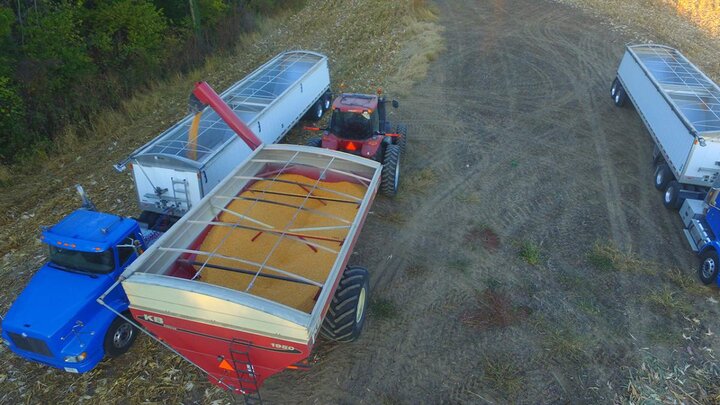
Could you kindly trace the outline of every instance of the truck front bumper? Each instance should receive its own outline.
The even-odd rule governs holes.
[[[84,373],[94,368],[102,359],[104,355],[102,351],[87,352],[87,356],[83,361],[74,363],[64,361],[64,354],[62,358],[54,357],[48,357],[20,349],[10,341],[8,346],[12,352],[25,359],[38,363],[63,370],[67,372],[76,373]]]

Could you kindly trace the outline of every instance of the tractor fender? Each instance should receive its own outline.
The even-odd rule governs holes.
[[[371,158],[377,154],[378,150],[387,137],[381,135],[377,135],[372,138],[364,142],[361,151],[362,156],[367,158]]]

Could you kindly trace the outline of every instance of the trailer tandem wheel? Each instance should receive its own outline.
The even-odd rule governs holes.
[[[320,330],[321,335],[330,340],[344,342],[350,342],[356,340],[360,335],[366,316],[369,292],[369,271],[361,266],[348,266],[344,272],[338,286]]]
[[[668,165],[666,163],[662,163],[657,165],[654,176],[654,185],[657,190],[664,191],[667,187],[668,183],[673,180],[673,176]]]

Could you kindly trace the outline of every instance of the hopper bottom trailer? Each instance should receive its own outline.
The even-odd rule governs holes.
[[[339,152],[301,146],[269,145],[260,148],[174,226],[122,274],[121,283],[128,297],[133,318],[164,344],[204,371],[213,383],[253,398],[265,378],[289,368],[301,367],[312,351],[319,333],[334,340],[349,341],[357,338],[363,325],[369,290],[369,276],[365,268],[348,266],[348,260],[379,184],[381,165],[371,160]]]

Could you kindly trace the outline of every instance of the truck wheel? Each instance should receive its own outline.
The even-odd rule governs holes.
[[[317,121],[321,119],[323,115],[324,112],[323,107],[323,103],[322,99],[316,102],[310,109],[306,114],[306,119],[312,121]]]
[[[699,277],[703,284],[708,285],[712,283],[716,280],[718,273],[718,256],[717,252],[713,249],[708,249],[703,252],[700,256],[700,264],[698,269],[698,273]]]
[[[625,91],[620,82],[618,78],[615,78],[611,87],[611,96],[615,105],[619,107],[623,107],[625,103],[627,96]]]
[[[382,169],[380,190],[384,195],[391,196],[395,196],[398,190],[400,177],[400,145],[391,144],[386,146],[384,153],[383,167]]]
[[[402,124],[398,124],[396,128],[396,133],[400,134],[401,136],[400,140],[399,140],[398,144],[400,147],[400,151],[402,155],[404,155],[406,151],[407,146],[407,129],[406,125]]]
[[[332,104],[332,93],[328,90],[322,97],[323,108],[325,112],[326,111],[329,110]]]
[[[344,272],[338,286],[320,330],[321,334],[326,338],[335,341],[348,342],[356,340],[360,335],[366,316],[369,292],[369,273],[367,269],[357,266],[348,266]]]
[[[672,174],[669,167],[666,163],[662,163],[657,166],[655,171],[654,178],[654,184],[655,188],[659,190],[664,191],[672,178]]]
[[[681,188],[680,184],[675,180],[669,182],[663,195],[663,203],[666,208],[675,210],[680,208],[682,202],[680,196],[679,196]]]
[[[657,166],[660,162],[664,159],[658,146],[656,145],[655,144],[653,151],[653,164]]]
[[[116,317],[109,327],[104,339],[104,345],[105,353],[112,357],[116,357],[125,353],[132,345],[137,337],[138,330],[135,325],[131,324],[121,317]]]
[[[611,86],[611,90],[610,94],[612,99],[614,99],[616,94],[617,94],[617,91],[621,86],[619,79],[616,77],[613,81]]]
[[[306,146],[316,147],[321,148],[322,146],[322,138],[316,137],[318,138],[313,138],[309,139],[306,143]]]

